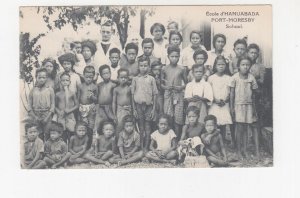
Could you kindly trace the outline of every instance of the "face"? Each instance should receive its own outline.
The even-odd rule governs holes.
[[[34,141],[38,135],[39,131],[38,131],[37,127],[32,127],[28,129],[27,132],[27,137],[29,141]]]
[[[163,33],[162,29],[160,27],[156,26],[153,30],[152,36],[153,35],[155,40],[159,40],[162,39]]]
[[[70,77],[66,75],[63,75],[60,80],[62,86],[64,87],[69,86],[71,82],[70,81]]]
[[[215,49],[220,50],[222,50],[223,49],[225,45],[225,41],[222,37],[218,37],[215,42]]]
[[[246,74],[248,73],[251,66],[251,64],[249,60],[245,59],[243,60],[241,60],[240,65],[240,72],[245,75]]]
[[[144,62],[139,62],[139,70],[141,74],[146,74],[149,70],[149,65],[147,61],[142,61]]]
[[[39,72],[37,76],[37,80],[36,78],[37,82],[38,87],[39,86],[41,86],[45,85],[45,84],[47,80],[47,73],[45,72]]]
[[[129,134],[133,133],[134,129],[134,123],[132,122],[125,122],[124,124],[124,128],[126,133]]]
[[[205,128],[208,133],[211,133],[215,130],[216,126],[215,122],[213,120],[209,120],[205,122]]]
[[[178,29],[175,23],[170,23],[172,24],[169,24],[167,28],[168,30],[168,32],[174,31],[178,31]]]
[[[181,40],[179,36],[180,35],[172,34],[170,40],[170,44],[179,46],[181,44]]]
[[[93,80],[95,75],[93,73],[89,72],[86,72],[82,75],[84,76],[84,81],[85,79],[86,84],[88,84],[92,83]]]
[[[110,124],[106,124],[103,128],[103,133],[106,138],[109,138],[113,136],[114,132],[114,127]]]
[[[190,125],[191,124],[192,125],[196,123],[198,118],[197,114],[194,113],[196,112],[190,111],[189,112],[187,115],[187,117]]]
[[[120,72],[120,73],[118,77],[119,83],[122,85],[126,84],[128,81],[128,73],[124,71]]]
[[[160,118],[158,124],[158,128],[160,133],[163,133],[167,131],[168,129],[168,120],[165,118]]]
[[[157,76],[158,75],[160,75],[161,71],[161,66],[159,65],[155,66],[152,68],[152,73]]]
[[[102,71],[101,75],[103,79],[104,80],[110,80],[111,76],[111,73],[109,69],[107,68],[103,70]]]
[[[216,64],[216,68],[218,73],[224,73],[226,66],[226,62],[225,64],[224,60],[218,60]]]
[[[204,73],[204,71],[203,67],[198,67],[200,68],[195,68],[193,71],[194,77],[196,81],[200,81],[201,80]]]
[[[253,48],[249,49],[248,53],[248,57],[254,62],[255,62],[259,55],[259,53],[257,49]]]
[[[112,53],[109,58],[111,62],[112,66],[117,66],[120,59],[120,57],[118,53]]]
[[[46,62],[44,65],[44,66],[46,69],[48,74],[51,74],[53,71],[54,67],[52,63],[50,62]]]
[[[137,38],[133,38],[132,37],[131,42],[137,45],[138,47],[139,45],[139,39]]]
[[[112,26],[102,26],[101,30],[102,40],[102,41],[106,42],[110,41],[113,31],[112,30]]]
[[[72,63],[68,61],[64,61],[62,65],[62,66],[66,72],[70,72],[72,69]]]
[[[205,62],[205,56],[202,54],[198,54],[195,58],[195,63],[197,64],[201,64],[202,66]]]
[[[201,39],[199,34],[195,33],[194,32],[191,36],[191,42],[192,46],[196,46],[200,45]]]
[[[60,136],[60,133],[56,131],[50,131],[50,137],[52,141],[53,141],[57,140]]]
[[[153,50],[153,46],[152,43],[144,43],[143,46],[143,51],[145,56],[150,56],[151,55]]]
[[[91,58],[92,57],[92,53],[89,47],[83,47],[82,52],[82,54],[85,60],[87,60]]]
[[[128,49],[126,53],[127,58],[129,63],[134,63],[136,59],[137,53],[135,49]]]
[[[86,135],[85,134],[87,133],[87,130],[85,126],[83,126],[79,125],[76,129],[76,133],[78,137],[82,137]]]
[[[246,46],[242,44],[238,44],[234,47],[234,51],[237,57],[240,57],[244,55],[246,51]]]
[[[180,54],[179,53],[174,51],[175,52],[171,52],[168,56],[169,60],[171,64],[177,64],[179,60]]]
[[[77,53],[81,53],[82,49],[82,47],[80,43],[76,43],[74,49],[75,47],[75,49]]]

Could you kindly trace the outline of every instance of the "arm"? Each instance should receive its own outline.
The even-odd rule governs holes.
[[[44,151],[45,157],[47,157],[52,160],[54,160],[52,157],[50,147],[51,149],[51,144],[50,146],[48,142],[46,142],[45,145],[45,153]]]
[[[74,112],[75,110],[79,108],[79,103],[78,99],[74,93],[73,98],[72,96],[75,105],[71,108],[69,110],[68,108],[64,111],[68,114]]]
[[[93,92],[90,96],[90,100],[95,103],[97,103],[98,97],[97,98],[98,94],[98,87],[96,86],[95,90]]]
[[[235,89],[236,88],[232,87],[230,89],[230,110],[233,118],[234,116],[234,104],[235,100],[234,102],[235,94]]]
[[[69,152],[73,155],[77,154],[76,153],[73,149],[74,143],[74,137],[71,137],[69,145]]]
[[[134,78],[132,81],[131,88],[131,92],[132,100],[131,98],[132,102],[133,114],[136,119],[138,117],[136,108],[134,96],[135,89],[136,83]]]
[[[125,157],[124,150],[123,146],[119,146],[119,151],[122,159],[126,158]]]
[[[113,91],[113,95],[112,108],[113,113],[116,118],[117,106],[117,96],[118,92],[117,94],[117,89],[116,87]]]
[[[182,129],[182,133],[179,143],[179,144],[183,143],[181,142],[186,139],[187,127],[185,124]]]
[[[161,77],[161,88],[164,90],[171,90],[172,88],[172,86],[167,86],[166,83],[167,82],[165,78],[166,78],[165,72],[166,71],[162,70]]]
[[[84,154],[86,153],[87,149],[88,141],[88,137],[86,136],[84,144],[82,147],[82,149],[79,153],[78,151],[79,158],[80,157]]]
[[[156,150],[155,147],[155,140],[151,139],[150,145],[149,148],[151,151],[155,151]]]
[[[226,162],[227,161],[227,157],[226,152],[223,141],[222,137],[219,133],[218,137],[221,150],[222,156],[223,154],[223,158]]]
[[[42,121],[46,123],[55,112],[55,96],[54,92],[52,88],[50,88],[50,100],[51,102],[50,109],[47,115],[44,119],[44,120]]]
[[[117,152],[117,148],[116,139],[114,136],[112,143],[112,152],[115,153]]]

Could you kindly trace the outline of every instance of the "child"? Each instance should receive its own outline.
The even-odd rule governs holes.
[[[225,141],[226,127],[226,125],[232,125],[232,119],[230,113],[229,103],[230,95],[230,90],[229,85],[231,78],[228,74],[229,70],[228,69],[228,65],[227,61],[224,56],[220,55],[216,57],[213,67],[216,72],[216,73],[209,77],[208,82],[211,86],[213,91],[213,95],[214,97],[213,102],[210,108],[209,109],[209,114],[212,115],[216,116],[217,120],[217,123],[221,131],[221,134],[223,138],[223,141]],[[231,130],[232,143],[232,147],[234,144],[234,134]]]
[[[94,82],[97,82],[98,78],[98,74],[99,75],[96,71],[98,71],[98,66],[94,61],[94,56],[97,50],[96,44],[92,41],[90,40],[86,40],[81,43],[82,47],[82,54],[84,58],[86,67],[87,66],[93,66],[95,71]]]
[[[26,137],[26,139],[24,143],[24,157],[22,165],[22,168],[34,169],[38,169],[43,168],[46,166],[45,162],[41,160],[44,152],[44,146],[43,142],[38,136],[38,135],[40,131],[38,127],[38,125],[29,123],[25,125]]]
[[[36,70],[36,82],[35,86],[31,91],[29,97],[29,109],[28,109],[31,119],[38,124],[38,126],[42,129],[43,133],[40,134],[41,139],[46,140],[49,138],[49,128],[51,123],[52,117],[55,111],[55,95],[53,89],[50,87],[46,86],[47,76],[47,70],[44,68],[40,68]]]
[[[182,48],[181,44],[183,40],[181,33],[177,31],[171,31],[169,37],[169,42],[168,46],[174,45],[172,46],[177,46],[181,49],[179,50],[182,50]],[[163,64],[168,65],[170,63],[167,57],[168,56],[166,53],[165,63]],[[182,63],[182,58],[181,60],[182,56],[181,58],[180,56],[179,63]]]
[[[75,129],[76,133],[71,137],[69,145],[69,152],[70,156],[69,161],[71,164],[78,164],[83,163],[89,161],[86,159],[86,155],[88,147],[88,142],[89,140],[87,134],[87,128],[86,123],[82,122],[78,122],[76,125]]]
[[[136,60],[136,59],[138,52],[138,47],[136,44],[132,43],[128,43],[125,48],[125,54],[122,54],[120,61],[120,64],[121,68],[125,68],[129,70],[129,74],[130,80],[131,81],[133,77],[138,75],[139,72],[138,67],[138,63]]]
[[[229,59],[229,55],[225,49],[224,48],[226,44],[226,36],[223,34],[218,34],[214,35],[212,44],[213,44],[214,49],[213,50],[206,52],[208,53],[208,57],[207,64],[209,67],[212,72],[212,67],[214,63],[216,57],[220,55],[224,56],[227,59]]]
[[[142,46],[143,54],[137,58],[139,59],[143,57],[148,57],[150,61],[150,65],[155,61],[159,61],[157,60],[159,59],[154,56],[153,55],[154,43],[152,39],[150,38],[145,38],[142,42]]]
[[[94,148],[90,150],[90,151],[86,156],[85,158],[89,160],[91,162],[98,164],[105,164],[106,166],[110,166],[109,159],[116,155],[115,154],[117,146],[116,143],[116,139],[114,135],[115,129],[114,124],[110,122],[104,122],[103,124],[102,131],[103,135],[98,136],[97,140],[95,142]]]
[[[52,168],[56,168],[67,162],[71,155],[71,154],[67,152],[67,147],[66,143],[62,140],[61,136],[63,131],[63,127],[61,124],[53,122],[51,125],[50,130],[50,137],[45,144],[45,156],[43,160],[47,165],[47,166]]]
[[[159,61],[154,61],[151,65],[151,74],[149,74],[155,78],[155,79],[158,92],[157,97],[156,103],[157,115],[159,115],[163,114],[163,108],[164,108],[163,104],[164,95],[164,91],[161,86],[162,83],[161,76],[162,65],[160,61],[158,60]]]
[[[231,74],[234,74],[238,72],[239,70],[238,71],[237,60],[246,55],[247,43],[245,39],[237,39],[234,43],[234,48],[233,50],[235,54],[235,57],[229,57],[230,59],[230,63],[229,67]]]
[[[78,99],[76,95],[71,91],[69,90],[70,80],[70,75],[67,73],[63,73],[60,77],[60,81],[62,86],[62,90],[56,93],[55,96],[55,100],[56,106],[55,111],[56,113],[53,119],[62,124],[64,128],[64,131],[67,131],[68,135],[68,140],[70,136],[69,132],[74,133],[75,127],[76,122],[74,114],[74,111],[78,109],[79,105]]]
[[[135,122],[133,117],[129,115],[128,115],[124,117],[123,121],[124,125],[124,129],[119,135],[118,143],[117,145],[119,149],[120,156],[115,156],[110,159],[110,163],[117,163],[119,167],[120,166],[139,161],[143,158],[143,152],[140,148],[140,136],[135,130]]]
[[[207,159],[210,164],[214,166],[222,166],[220,167],[229,166],[233,166],[235,165],[229,162],[228,161],[225,149],[223,142],[222,137],[217,131],[217,119],[216,117],[212,115],[207,115],[204,120],[205,124],[205,131],[206,132],[201,135],[202,142],[205,144],[204,151]]]
[[[194,65],[193,55],[196,50],[201,49],[206,51],[206,48],[202,45],[201,44],[201,32],[199,31],[193,30],[190,34],[190,40],[191,44],[185,48],[183,49],[182,54],[182,65],[186,67],[187,67],[188,70],[191,70],[193,63]]]
[[[120,53],[121,53],[119,49],[117,48],[111,48],[113,49],[109,50],[109,58],[111,65],[110,64],[111,76],[111,80],[116,83],[118,82],[118,71],[120,68],[119,62],[120,58]]]
[[[164,56],[167,45],[167,40],[164,39],[165,29],[164,25],[163,25],[160,23],[155,23],[151,26],[150,30],[151,34],[153,37],[154,45],[153,54],[156,58],[160,58],[162,63],[166,62],[165,61],[165,56]]]
[[[180,49],[176,46],[169,46],[167,51],[169,60],[170,61],[170,65],[165,66],[162,71],[162,87],[165,91],[164,92],[164,113],[172,117],[174,125],[175,132],[178,137],[180,137],[181,128],[184,123],[184,113],[183,109],[184,105],[184,95],[183,91],[187,82],[186,71],[185,69],[177,64],[179,60],[180,54]]]
[[[70,75],[70,79],[71,83],[69,87],[70,91],[74,92],[76,95],[77,93],[79,85],[80,87],[81,81],[79,75],[74,72],[73,68],[75,64],[76,60],[76,58],[74,54],[72,53],[67,53],[65,54],[64,54],[59,57],[58,58],[59,62],[62,66],[64,69],[64,71]],[[62,89],[62,87],[59,88]]]
[[[117,130],[116,137],[118,137],[119,133],[122,129],[124,123],[122,122],[123,118],[127,115],[132,115],[132,105],[131,88],[128,83],[129,77],[129,72],[127,69],[121,68],[118,72],[118,78],[119,84],[113,91],[113,99],[112,106],[113,114],[115,115],[117,126]]]
[[[254,77],[249,71],[252,63],[251,59],[247,57],[243,57],[238,60],[237,65],[239,69],[239,72],[233,75],[230,85],[230,108],[232,115],[235,119],[236,140],[237,148],[237,153],[240,160],[242,157],[241,153],[243,153],[247,159],[248,155],[246,151],[247,143],[248,132],[251,127],[254,139],[255,149],[255,154],[257,159],[259,159],[259,149],[258,132],[256,126],[257,117],[254,105],[255,92],[258,86]]]
[[[177,144],[176,139],[176,135],[173,130],[169,128],[170,124],[169,123],[169,119],[168,115],[165,115],[165,114],[160,116],[158,124],[158,130],[157,130],[151,134],[151,139],[150,150],[147,154],[146,152],[146,157],[150,160],[155,162],[166,163],[173,163],[174,165],[177,163],[176,160],[178,154],[176,150]]]
[[[48,74],[47,83],[46,81],[46,86],[50,87],[55,91],[59,89],[59,81],[57,77],[57,73],[59,70],[59,66],[56,61],[55,59],[51,58],[45,58],[42,63],[42,67],[46,68]]]
[[[155,79],[149,75],[150,67],[150,61],[147,57],[143,57],[138,60],[139,66],[139,75],[133,78],[131,88],[133,107],[134,116],[138,119],[138,123],[141,135],[141,145],[144,150],[148,150],[150,141],[151,126],[151,122],[155,118],[156,102],[158,92]]]
[[[113,94],[113,90],[116,86],[116,84],[115,83],[111,81],[111,74],[110,67],[107,65],[101,65],[99,69],[100,76],[102,77],[103,81],[104,82],[100,82],[97,86],[98,92],[97,98],[98,97],[97,105],[96,122],[95,120],[94,130],[94,134],[97,134],[97,131],[99,127],[102,123],[104,121],[114,121],[115,119],[112,109]]]
[[[75,54],[76,60],[76,62],[74,66],[74,71],[81,77],[83,77],[83,72],[84,68],[86,65],[85,60],[82,54],[82,45],[80,41],[75,41],[70,44],[71,51]]]
[[[82,83],[79,87],[78,95],[79,101],[79,108],[80,120],[88,124],[89,129],[94,129],[96,112],[96,107],[95,103],[97,102],[98,91],[97,87],[93,82],[93,81],[95,74],[95,70],[93,66],[86,66],[83,73],[84,77],[84,83]]]
[[[198,121],[202,123],[204,122],[204,119],[207,114],[208,109],[208,105],[210,105],[213,100],[213,93],[211,85],[209,83],[202,79],[204,72],[204,66],[199,64],[194,64],[192,67],[193,77],[194,75],[194,79],[193,81],[188,83],[185,90],[185,94],[184,97],[188,104],[188,106],[195,106],[199,108],[200,110],[200,115]]]
[[[199,49],[194,52],[193,57],[195,64],[203,65],[205,70],[204,73],[204,75],[202,77],[203,80],[207,81],[208,77],[213,73],[212,68],[208,67],[205,67],[205,64],[208,58],[208,56],[207,52],[201,49]],[[194,78],[192,69],[188,74],[188,81],[191,82]]]
[[[175,21],[170,21],[167,26],[167,28],[169,35],[172,31],[176,31],[179,32],[179,26],[177,22]],[[170,40],[170,37],[169,38]]]

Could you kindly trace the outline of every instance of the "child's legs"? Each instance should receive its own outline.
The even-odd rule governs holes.
[[[243,129],[244,131],[243,123],[239,123],[237,122],[235,127],[236,133],[236,140],[237,148],[237,152],[240,157],[241,153],[241,149],[242,139],[242,134],[244,133]]]
[[[208,156],[207,159],[209,162],[209,163],[213,163],[214,165],[221,166],[228,166],[228,163],[221,159],[222,158],[217,158],[212,156]]]
[[[105,161],[112,157],[114,155],[112,151],[110,150],[109,150],[106,152],[105,153],[101,158],[101,160]]]
[[[122,160],[122,165],[128,164],[130,163],[137,162],[142,159],[144,155],[142,150],[140,151],[138,151],[133,154],[132,157],[129,158],[123,161]]]
[[[231,144],[233,148],[234,147],[236,146],[236,137],[235,128],[234,124],[233,124],[229,125],[229,126],[231,134],[231,142],[232,140]]]
[[[41,160],[40,160],[38,161],[37,161],[33,167],[33,169],[42,169],[46,167],[47,165],[45,161]]]
[[[85,153],[87,154],[84,154],[83,158],[91,162],[98,164],[103,164],[106,163],[102,160],[95,157],[91,154],[89,153]]]
[[[108,161],[113,164],[113,163],[117,163],[123,159],[118,155],[116,155],[110,158],[109,159]]]
[[[139,118],[138,121],[138,125],[140,132],[140,138],[141,148],[144,149],[145,145],[144,146],[145,134],[145,120],[143,118]]]
[[[150,142],[151,128],[151,121],[145,121],[145,144],[144,149],[148,151]]]
[[[45,165],[51,166],[56,163],[55,162],[55,161],[47,157],[44,157],[43,161],[47,164]]]
[[[60,161],[53,165],[53,166],[57,167],[55,166],[59,166],[68,161],[72,154],[69,152],[66,153],[66,154]]]
[[[178,154],[179,153],[175,150],[174,150],[170,151],[170,152],[166,154],[166,159],[168,160],[172,160],[177,158]]]
[[[256,123],[252,123],[254,124],[250,124],[248,125],[250,130],[252,130],[253,137],[255,146],[255,153],[258,158],[259,156],[259,136],[257,127]]]
[[[220,132],[223,139],[223,141],[225,141],[226,133],[226,125],[219,125]]]

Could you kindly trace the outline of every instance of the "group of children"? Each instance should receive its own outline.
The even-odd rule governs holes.
[[[190,45],[181,51],[182,36],[176,22],[171,22],[168,28],[169,32],[168,41],[164,38],[165,28],[161,23],[155,23],[150,29],[153,38],[145,38],[141,43],[143,54],[139,56],[139,43],[130,42],[126,46],[124,52],[115,47],[111,48],[110,38],[112,30],[111,24],[104,24],[101,31],[102,41],[100,47],[103,54],[109,62],[97,66],[96,54],[99,49],[92,40],[71,43],[71,51],[58,57],[59,62],[65,72],[58,73],[59,66],[53,58],[47,58],[42,63],[42,67],[37,69],[35,85],[29,96],[29,113],[31,120],[25,125],[26,137],[22,167],[27,168],[55,168],[63,165],[89,162],[109,166],[114,163],[118,166],[140,161],[178,164],[184,162],[185,156],[194,156],[205,155],[209,163],[214,166],[233,166],[232,159],[228,158],[225,150],[226,132],[230,128],[231,138],[231,146],[236,149],[238,159],[248,158],[247,146],[249,134],[253,137],[255,148],[255,156],[259,160],[259,134],[258,117],[255,104],[263,83],[264,67],[256,62],[259,55],[259,47],[255,44],[248,45],[244,39],[238,39],[234,44],[235,57],[229,56],[225,51],[226,37],[222,34],[216,34],[213,39],[213,50],[207,51],[201,43],[201,35],[199,31],[192,31],[190,35]]]

